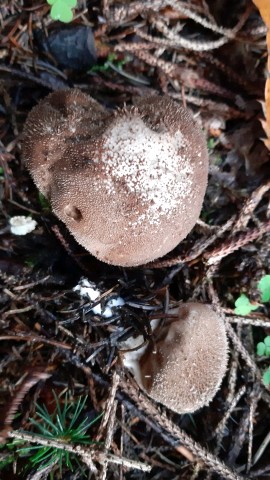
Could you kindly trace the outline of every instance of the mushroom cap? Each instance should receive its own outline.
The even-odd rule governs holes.
[[[154,346],[150,344],[140,359],[139,363],[140,369],[140,377],[135,377],[139,384],[146,390],[150,397],[178,413],[193,412],[202,407],[208,405],[215,395],[219,388],[226,371],[228,354],[228,344],[224,322],[220,316],[208,305],[197,303],[186,303],[179,306],[179,318],[168,325],[163,326],[161,334]]]
[[[38,188],[45,196],[50,197],[51,186],[53,182],[52,175],[52,166],[58,162],[61,169],[66,168],[66,164],[71,166],[72,159],[66,158],[69,153],[69,148],[75,141],[79,142],[81,136],[92,135],[103,123],[103,118],[109,115],[102,106],[92,98],[77,89],[71,89],[69,90],[62,90],[54,92],[43,99],[31,111],[27,118],[24,128],[22,138],[22,155]]]
[[[188,111],[167,97],[147,97],[137,101],[135,107],[126,107],[113,113],[107,112],[88,96],[76,90],[56,92],[48,96],[30,113],[24,132],[25,144],[23,153],[36,184],[50,198],[54,212],[67,226],[78,242],[99,259],[111,264],[125,266],[134,266],[149,262],[169,252],[191,231],[199,216],[207,184],[208,160],[206,142],[200,128]]]

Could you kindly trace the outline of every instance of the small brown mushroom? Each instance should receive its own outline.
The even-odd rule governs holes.
[[[38,187],[51,200],[53,211],[67,226],[78,242],[99,259],[114,265],[135,266],[151,261],[169,252],[191,231],[199,216],[207,184],[208,162],[206,142],[199,126],[194,120],[191,113],[167,97],[156,96],[139,99],[134,107],[126,107],[113,113],[108,112],[90,97],[76,90],[56,91],[40,102],[28,116],[23,135],[23,155]]]
[[[176,412],[181,413],[193,412],[202,407],[208,405],[218,391],[227,367],[228,345],[224,323],[221,317],[208,305],[197,303],[180,304],[179,309],[171,310],[170,313],[178,313],[178,318],[163,326],[157,339],[154,344],[149,344],[146,350],[134,352],[123,354],[124,365],[131,369],[139,385],[147,392],[150,397]]]

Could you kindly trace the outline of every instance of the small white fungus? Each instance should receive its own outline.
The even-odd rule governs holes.
[[[81,297],[86,297],[93,302],[98,299],[101,295],[101,293],[93,282],[89,282],[89,280],[85,278],[80,280],[78,285],[73,288],[73,292],[74,291],[78,292]],[[124,301],[122,297],[113,298],[106,302],[104,308],[101,308],[101,304],[99,303],[94,307],[90,310],[96,315],[100,315],[104,318],[109,318],[113,316],[113,309],[120,306],[124,305]]]
[[[25,235],[31,232],[36,228],[37,224],[38,223],[29,216],[28,217],[24,216],[15,216],[9,219],[11,233],[15,235]]]

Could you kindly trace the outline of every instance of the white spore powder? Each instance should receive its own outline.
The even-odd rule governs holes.
[[[171,134],[166,131],[161,133],[151,130],[140,117],[132,117],[127,115],[120,118],[112,128],[104,143],[104,149],[109,153],[102,168],[106,175],[105,185],[109,193],[115,193],[114,185],[116,181],[123,181],[130,192],[135,194],[146,208],[147,215],[142,214],[137,221],[140,223],[146,220],[152,224],[158,224],[162,215],[170,215],[183,199],[190,196],[192,189],[192,180],[193,168],[183,154],[179,156],[179,149],[183,147],[185,143],[181,131]]]

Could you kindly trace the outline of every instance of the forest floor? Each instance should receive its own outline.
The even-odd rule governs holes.
[[[67,25],[51,20],[49,5],[43,0],[2,0],[0,7],[0,280],[1,284],[0,305],[0,479],[64,479],[167,480],[270,479],[270,389],[261,377],[269,366],[269,357],[256,355],[256,345],[270,334],[270,302],[261,300],[258,282],[270,272],[270,169],[269,154],[262,140],[264,133],[261,125],[267,55],[265,41],[266,29],[252,0],[203,0],[79,1],[73,20]],[[100,262],[82,248],[52,212],[46,199],[39,193],[22,161],[21,134],[27,114],[37,102],[51,92],[76,86],[111,110],[132,102],[132,97],[150,94],[165,94],[189,107],[195,115],[206,135],[210,161],[209,181],[200,220],[189,235],[173,252],[149,265],[136,268],[118,268]],[[147,341],[151,337],[150,320],[156,312],[165,315],[170,305],[191,300],[212,304],[225,317],[230,344],[229,366],[221,388],[210,405],[192,414],[178,415],[149,399],[123,367],[119,353],[122,340],[142,333]],[[92,311],[94,303],[74,290],[83,277],[100,291],[102,308],[110,299],[120,296],[124,302],[107,318]],[[11,232],[9,220],[18,215],[31,216],[37,223],[36,229],[22,237]],[[77,442],[74,433],[63,430],[61,425],[71,422],[72,414],[80,426],[93,422],[86,431],[91,440],[82,451],[75,446],[86,440],[84,428]],[[253,305],[258,304],[256,311],[235,312],[235,301],[244,293]],[[42,433],[45,444],[38,438]]]

